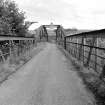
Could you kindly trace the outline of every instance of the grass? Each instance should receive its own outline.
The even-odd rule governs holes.
[[[84,69],[86,68],[82,68],[82,69],[79,67],[78,66],[77,62],[76,64],[75,61],[73,61],[73,65],[74,65],[78,72],[79,77],[82,78],[83,82],[86,86],[87,89],[91,91],[94,95],[97,102],[96,101],[97,105],[105,105],[105,82],[101,80],[100,81],[99,75],[98,77],[95,73],[89,72],[88,73],[84,72]]]

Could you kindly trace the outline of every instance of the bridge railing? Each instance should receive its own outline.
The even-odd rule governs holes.
[[[86,32],[78,34],[67,36],[65,36],[63,41],[61,42],[65,44],[63,46],[73,57],[78,58],[76,59],[82,62],[84,66],[91,68],[97,72],[97,73],[101,73],[105,65],[105,30],[98,30],[96,31]]]
[[[5,63],[8,59],[12,62],[13,62],[18,58],[21,56],[23,56],[25,54],[29,54],[30,50],[34,47],[35,43],[35,38],[27,37],[19,37],[5,36],[0,36],[0,63]]]

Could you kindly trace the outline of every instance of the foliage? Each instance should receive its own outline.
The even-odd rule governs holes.
[[[0,3],[0,34],[12,35],[19,36],[25,36],[26,32],[27,32],[27,28],[24,23],[25,15],[24,17],[24,12],[20,11],[15,2],[14,1],[6,0],[1,0]]]

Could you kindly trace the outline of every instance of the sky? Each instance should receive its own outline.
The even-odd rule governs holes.
[[[20,10],[25,11],[26,20],[32,21],[36,21],[39,23],[33,24],[30,28],[30,29],[34,29],[38,27],[43,24],[50,24],[52,21],[55,24],[59,24],[63,26],[65,28],[69,28],[86,29],[101,29],[105,28],[105,0],[14,0],[17,4],[20,9]]]

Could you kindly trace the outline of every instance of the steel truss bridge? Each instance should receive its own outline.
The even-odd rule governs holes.
[[[53,42],[61,46],[67,51],[70,52],[68,53],[74,57],[86,67],[91,68],[96,72],[100,74],[100,72],[101,74],[105,65],[105,39],[104,41],[105,35],[105,29],[92,31],[88,32],[83,32],[78,34],[66,35],[66,33],[64,29],[61,25],[56,25],[50,24],[52,25],[43,25],[39,27],[36,31],[36,33],[35,37],[15,37],[3,35],[0,36],[0,62],[5,62],[9,55],[10,56],[18,56],[25,53],[23,52],[25,52],[30,50],[37,45],[37,43],[44,41],[47,42]],[[52,35],[49,35],[48,30],[52,31],[56,34]]]

